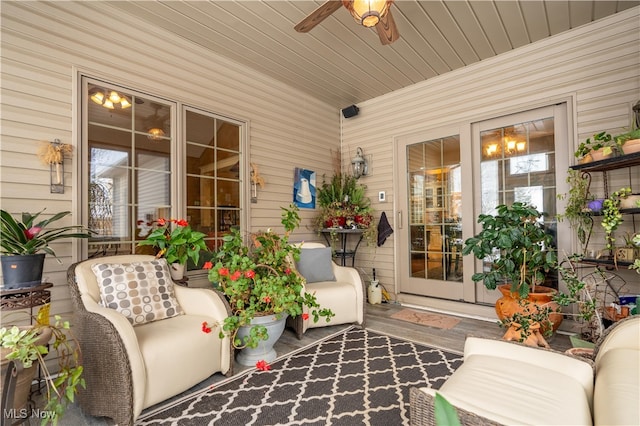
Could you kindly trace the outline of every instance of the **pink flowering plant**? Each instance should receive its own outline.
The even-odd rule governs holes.
[[[294,205],[283,209],[281,222],[285,230],[284,234],[280,235],[270,229],[251,235],[246,245],[239,230],[235,229],[223,238],[224,242],[215,259],[215,264],[204,264],[209,270],[209,279],[228,299],[233,315],[226,318],[219,331],[220,339],[228,335],[236,348],[250,347],[255,348],[260,340],[266,340],[268,336],[266,328],[260,325],[253,325],[249,334],[244,340],[236,336],[239,327],[251,325],[251,321],[255,316],[274,315],[278,318],[288,315],[294,317],[302,315],[304,320],[309,320],[309,315],[303,312],[303,306],[307,306],[314,322],[325,316],[327,323],[333,315],[330,309],[320,307],[314,294],[304,292],[304,279],[295,269],[294,260],[299,260],[300,248],[289,243],[289,235],[300,223],[298,208]],[[212,327],[219,326],[204,323],[203,331],[207,332]]]
[[[2,236],[0,240],[0,253],[3,255],[30,255],[42,252],[49,254],[56,257],[54,250],[48,245],[55,240],[66,238],[89,238],[91,232],[80,225],[73,225],[55,228],[48,227],[50,224],[59,220],[72,213],[70,211],[66,211],[58,213],[46,219],[37,219],[45,210],[32,214],[23,212],[21,215],[21,221],[15,219],[11,214],[4,210],[0,210],[0,230]]]
[[[186,220],[182,219],[169,219],[159,218],[157,221],[157,226],[149,235],[146,239],[139,242],[137,246],[153,246],[158,250],[157,257],[165,257],[168,264],[178,263],[184,266],[189,258],[197,265],[199,260],[200,250],[207,251],[207,247],[204,240],[205,234],[192,229]]]

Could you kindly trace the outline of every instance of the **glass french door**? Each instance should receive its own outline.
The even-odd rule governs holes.
[[[557,194],[564,192],[564,171],[569,167],[568,158],[569,149],[566,104],[559,104],[472,124],[472,132],[474,139],[474,152],[477,156],[474,171],[474,181],[479,182],[475,205],[476,214],[495,214],[496,205],[518,202],[531,204],[544,214],[542,221],[547,232],[552,235],[559,253],[570,252],[570,237],[559,238],[558,224],[556,217],[559,210]],[[486,290],[481,282],[477,284],[477,301],[493,303],[497,297],[496,292]],[[545,285],[557,287],[558,280],[557,276],[549,276]],[[492,267],[489,262],[476,261],[475,270]],[[474,233],[480,230],[476,223]]]
[[[461,135],[455,129],[443,129],[437,132],[400,138],[397,142],[397,156],[400,161],[400,200],[403,200],[398,213],[400,252],[400,292],[457,300],[462,299],[465,270],[462,254],[464,220],[463,195],[463,155]]]
[[[480,231],[476,219],[480,213],[491,214],[498,204],[510,204],[516,201],[529,202],[545,213],[545,227],[558,239],[558,250],[570,252],[571,240],[569,226],[556,223],[556,213],[562,209],[556,194],[566,192],[565,174],[555,172],[567,169],[569,162],[569,136],[566,104],[560,104],[489,120],[427,131],[396,138],[398,201],[396,207],[398,289],[400,293],[485,304],[495,302],[499,292],[486,290],[481,283],[476,284],[470,279],[474,272],[489,266],[468,256],[461,256],[461,250],[465,240]]]

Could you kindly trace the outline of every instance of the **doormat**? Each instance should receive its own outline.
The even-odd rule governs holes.
[[[409,388],[429,386],[438,389],[462,363],[462,355],[359,328],[353,328],[272,362],[270,371],[251,369],[224,383],[199,391],[161,407],[138,419],[135,425],[219,425],[223,426],[270,425],[409,425]]]
[[[444,329],[450,329],[456,326],[460,321],[460,319],[454,317],[432,313],[412,310],[413,309],[404,309],[390,316],[393,318],[408,322],[434,327]]]

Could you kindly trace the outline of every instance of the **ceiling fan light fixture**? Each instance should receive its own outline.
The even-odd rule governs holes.
[[[391,0],[343,0],[343,4],[358,23],[366,27],[373,27],[378,24],[381,18],[385,16],[389,9],[389,7],[393,1]]]
[[[129,100],[124,96],[122,97],[121,98],[121,102],[120,102],[122,110],[123,109],[125,109],[131,107],[131,104]]]
[[[164,130],[158,127],[155,127],[148,130],[149,136],[148,134],[148,139],[152,141],[158,141],[162,139],[165,135],[165,134]]]
[[[104,93],[100,91],[97,91],[91,95],[91,100],[97,104],[100,105],[102,105],[104,101],[105,95]]]

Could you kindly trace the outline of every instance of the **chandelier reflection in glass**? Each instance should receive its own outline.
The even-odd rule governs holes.
[[[102,106],[108,109],[115,109],[116,105],[123,109],[131,107],[131,103],[127,96],[120,94],[116,91],[113,90],[109,91],[96,88],[90,91],[90,96],[91,100],[97,104]]]

